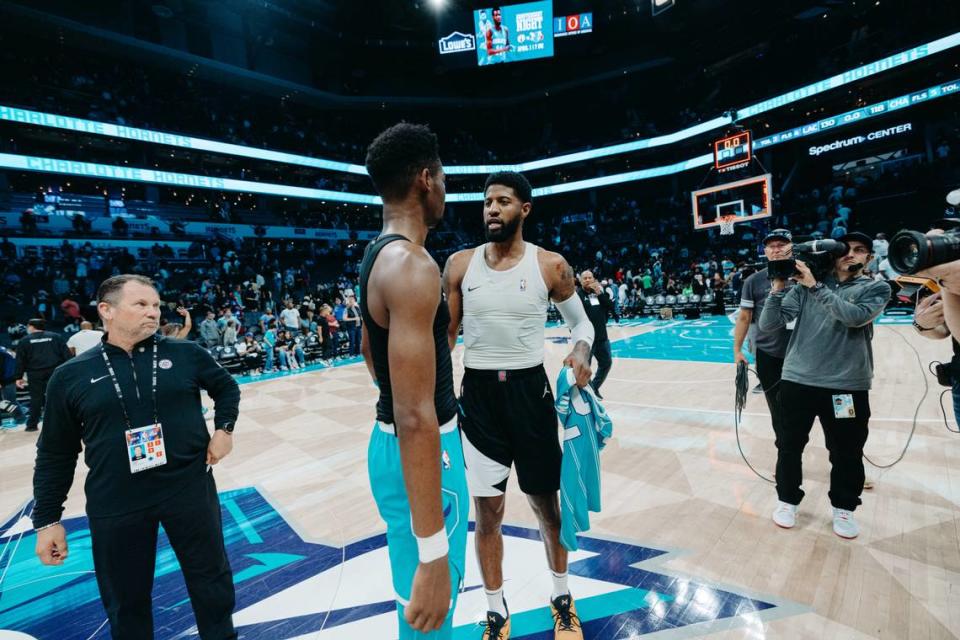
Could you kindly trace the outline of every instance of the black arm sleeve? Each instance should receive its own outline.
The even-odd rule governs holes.
[[[229,423],[236,423],[239,411],[240,389],[235,379],[215,361],[213,357],[199,345],[195,344],[194,352],[198,378],[200,386],[207,391],[210,397],[214,400],[215,418],[215,426],[219,426]]]
[[[70,384],[62,370],[54,372],[48,384],[44,416],[44,426],[37,444],[37,453],[33,479],[35,504],[32,517],[33,525],[37,528],[56,522],[60,519],[66,499],[73,481],[78,455],[81,450],[82,428],[69,399]]]

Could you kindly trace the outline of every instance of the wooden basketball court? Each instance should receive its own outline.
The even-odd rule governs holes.
[[[874,341],[876,365],[868,455],[879,464],[893,462],[905,445],[926,378],[930,388],[919,412],[916,433],[903,461],[886,472],[867,466],[867,477],[876,484],[856,513],[863,534],[852,542],[833,535],[827,493],[830,464],[817,426],[804,458],[805,496],[795,530],[779,530],[770,519],[777,498],[773,487],[753,474],[740,457],[734,430],[734,368],[730,361],[733,324],[723,317],[694,321],[644,320],[610,328],[615,367],[602,391],[615,434],[603,453],[603,508],[571,560],[571,586],[590,638],[682,637],[739,638],[935,639],[960,637],[960,437],[945,430],[937,400],[942,389],[925,369],[929,361],[950,358],[949,344],[921,339],[908,324],[879,324]],[[363,365],[357,363],[244,383],[234,452],[214,471],[222,496],[225,531],[238,590],[236,619],[242,638],[395,639],[396,622],[380,520],[367,485],[366,446],[373,422],[376,392]],[[83,513],[83,470],[79,468],[66,510],[72,554],[63,568],[42,567],[33,554],[34,536],[24,516],[29,513],[35,437],[22,432],[0,432],[0,630],[0,638],[107,638],[104,615],[96,596]],[[512,478],[508,497],[505,592],[515,618],[513,638],[547,638],[549,577],[534,518]],[[191,610],[164,538],[161,546],[155,597],[158,638],[193,637]],[[740,433],[744,451],[761,473],[772,474],[776,454],[764,396],[750,393]],[[485,605],[476,564],[471,560],[457,613],[457,638],[478,638]],[[554,380],[568,347],[563,329],[549,329],[546,368]],[[460,348],[453,357],[458,378],[462,371]],[[945,399],[951,426],[955,428],[949,393]]]

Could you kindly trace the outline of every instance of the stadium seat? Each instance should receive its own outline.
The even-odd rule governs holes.
[[[317,360],[322,357],[322,344],[317,334],[312,332],[301,346],[303,347],[306,359],[308,362]]]
[[[230,346],[219,347],[218,360],[221,365],[225,369],[232,374],[238,374],[244,371],[244,365],[241,357],[234,346]]]

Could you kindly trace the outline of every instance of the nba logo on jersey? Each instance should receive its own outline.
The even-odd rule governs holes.
[[[442,464],[443,469],[447,470],[451,469],[451,461],[449,456],[446,450],[443,450],[441,458]]]
[[[521,278],[519,287],[521,292],[526,291],[527,286],[527,282],[526,279],[522,279]]]

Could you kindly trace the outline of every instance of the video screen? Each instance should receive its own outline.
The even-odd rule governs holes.
[[[478,65],[482,66],[535,59],[554,56],[552,1],[540,1],[506,6],[495,5],[474,11],[474,24],[476,35],[476,46]]]

